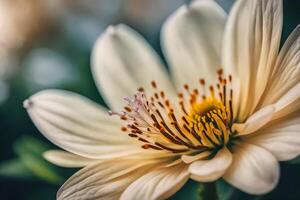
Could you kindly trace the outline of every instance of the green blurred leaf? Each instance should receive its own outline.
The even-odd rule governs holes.
[[[28,170],[21,160],[17,159],[15,159],[6,161],[0,163],[0,175],[1,177],[12,178],[25,179],[32,178],[33,175],[30,170]]]
[[[204,193],[205,191],[203,190],[205,190],[204,185],[199,183],[198,185],[197,194],[196,192],[197,196],[197,199],[199,200],[203,200],[204,198],[203,199]]]
[[[41,156],[43,152],[44,152],[48,149],[49,149],[48,145],[40,141],[39,140],[29,136],[23,136],[15,142],[13,146],[14,148],[14,150],[17,155],[21,155],[25,153],[30,153]]]
[[[26,136],[24,136],[15,142],[14,147],[14,149],[20,160],[22,164],[23,165],[35,176],[41,179],[54,184],[58,184],[62,183],[64,179],[58,174],[54,166],[45,160],[42,156],[43,152],[45,152],[48,148],[48,146],[42,142],[32,137]]]
[[[38,157],[32,154],[23,154],[22,156],[21,154],[21,159],[26,167],[36,176],[44,180],[55,184],[62,183],[63,179],[63,178],[58,175],[50,164],[41,157]]]
[[[219,200],[230,200],[233,195],[233,194],[235,190],[235,189],[228,184],[223,180],[222,179],[217,182],[217,188],[218,196]]]

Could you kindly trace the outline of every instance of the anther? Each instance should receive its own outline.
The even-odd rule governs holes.
[[[122,120],[125,120],[126,122],[127,118],[126,116],[120,116],[121,121]]]
[[[139,93],[140,92],[144,92],[144,88],[143,87],[139,87],[141,88],[138,88]]]
[[[218,71],[217,69],[217,74],[221,76],[222,74],[223,76],[223,69],[219,69]]]
[[[151,82],[152,87],[156,89],[157,87],[156,82],[154,81]]]
[[[184,89],[188,91],[189,89],[189,88],[188,84],[184,84]]]
[[[205,85],[205,80],[204,79],[200,79],[199,81],[201,85]]]
[[[130,108],[126,106],[124,108],[127,112],[131,112],[132,111],[131,108]]]

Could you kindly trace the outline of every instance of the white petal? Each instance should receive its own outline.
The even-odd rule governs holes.
[[[270,122],[279,118],[285,117],[286,116],[300,109],[300,83],[299,83],[291,89],[284,95],[274,104],[265,107],[255,113],[249,117],[245,123],[237,124],[237,123],[233,125],[233,129],[234,129],[239,132],[240,135],[245,135],[256,132],[257,131],[265,125]]]
[[[266,92],[265,96],[263,100],[263,105],[271,104],[275,102],[291,89],[293,87],[300,82],[300,24],[295,29],[290,35],[283,46],[277,59],[271,79],[270,86]]]
[[[269,151],[280,161],[290,160],[300,155],[300,113],[298,112],[288,118],[284,118],[273,122],[266,128],[250,136],[247,140],[247,142],[260,146]]]
[[[279,48],[282,26],[282,0],[240,0],[236,2],[231,11],[227,21],[223,42],[222,63],[226,72],[232,74],[235,87],[235,98],[234,102],[239,102],[239,105],[236,104],[234,109],[238,116],[238,118],[242,123],[246,118],[247,116],[253,112],[265,89],[275,63]]]
[[[205,78],[210,83],[215,80],[216,74],[216,70],[221,67],[220,60],[221,42],[226,19],[226,14],[220,6],[215,1],[205,0],[201,0],[199,1],[195,1],[190,5],[185,5],[181,7],[172,15],[171,15],[163,26],[161,39],[164,52],[170,65],[172,74],[176,82],[177,87],[181,89],[182,85],[188,83],[191,87],[198,86],[199,78]]]
[[[143,199],[152,200],[166,199],[180,189],[188,179],[189,175],[187,168],[187,166],[183,164],[180,164],[175,166],[156,169],[144,175],[134,182],[125,190],[120,199],[123,200],[139,200]]]
[[[182,158],[181,156],[182,161],[183,161],[188,164],[194,162],[194,161],[202,159],[208,157],[211,153],[207,151],[204,152],[200,153],[199,153],[195,155],[182,155]]]
[[[223,176],[223,175],[232,162],[232,157],[231,152],[226,148],[224,148],[218,152],[215,156],[215,157],[209,160],[202,160],[193,162],[189,167],[189,170],[191,174],[191,178],[197,181],[202,182],[209,182],[214,181]]]
[[[96,160],[87,158],[71,153],[65,151],[57,150],[49,150],[44,153],[43,154],[44,158],[50,162],[56,165],[63,167],[68,167],[72,168],[83,167],[98,161]]]
[[[242,144],[235,149],[235,153],[233,155],[233,163],[224,175],[224,179],[232,185],[247,193],[252,194],[263,194],[267,193],[273,189],[277,185],[279,178],[279,167],[278,163],[272,154],[266,150],[260,147],[254,145],[248,144]]]
[[[256,112],[248,118],[246,122],[238,124],[238,123],[233,124],[233,129],[237,131],[239,134],[240,135],[246,135],[254,132],[262,127],[266,124],[272,119],[273,115],[276,110],[275,106],[271,105],[266,107],[265,107],[260,110]]]
[[[300,82],[293,87],[277,101],[274,105],[276,109],[276,113],[273,118],[274,119],[275,119],[286,116],[287,115],[300,109]]]
[[[132,97],[139,87],[144,87],[147,91],[151,85],[151,81],[155,80],[160,88],[167,91],[173,95],[172,92],[174,92],[173,88],[161,61],[157,54],[154,51],[140,35],[126,25],[120,25],[113,27],[109,27],[100,37],[95,44],[92,56],[92,71],[98,87],[100,91],[103,95],[107,103],[112,109],[119,110],[123,108],[124,104],[123,97]]]
[[[71,92],[55,90],[47,90],[38,93],[30,97],[24,104],[32,120],[43,135],[55,144],[68,151],[89,158],[106,158],[117,157],[139,153],[140,153],[141,149],[134,140],[130,138],[120,130],[121,125],[119,120],[109,116],[105,110],[86,98]]]
[[[91,165],[84,168],[76,173],[70,178],[67,181],[59,190],[57,194],[57,200],[71,200],[94,199],[119,199],[121,194],[128,186],[131,183],[139,177],[144,173],[155,167],[153,161],[149,161],[137,162],[137,160],[127,160],[118,159],[114,160],[104,160],[97,164]]]

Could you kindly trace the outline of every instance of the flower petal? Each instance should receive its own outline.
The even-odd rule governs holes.
[[[275,63],[279,48],[282,26],[283,17],[282,16],[282,0],[241,0],[236,2],[231,11],[227,21],[223,42],[222,63],[226,72],[233,75],[235,98],[234,102],[240,102],[236,104],[234,109],[239,121],[243,122],[255,109],[265,89]]]
[[[272,190],[277,185],[279,178],[279,164],[271,153],[264,149],[260,147],[253,145],[244,143],[236,148],[233,157],[233,163],[224,175],[224,179],[232,185],[247,193],[254,194],[263,194],[268,192]]]
[[[283,161],[290,160],[300,155],[300,122],[299,112],[287,118],[280,119],[273,122],[267,127],[261,130],[247,138],[247,142],[260,146],[269,151],[278,159],[276,160]]]
[[[220,62],[221,42],[226,19],[226,14],[220,6],[215,1],[205,0],[198,1],[195,1],[189,5],[185,5],[181,7],[172,15],[171,15],[163,26],[161,39],[164,52],[170,65],[172,74],[176,82],[177,88],[181,87],[187,83],[192,87],[197,86],[200,78],[205,78],[210,83],[215,80],[216,74],[216,70],[221,66]]]
[[[281,49],[274,68],[275,69],[272,75],[271,80],[272,80],[263,100],[263,105],[271,104],[275,102],[291,89],[293,87],[300,82],[300,24],[295,29],[290,35]]]
[[[207,151],[204,151],[204,152],[196,154],[197,155],[182,155],[181,157],[182,161],[188,164],[193,162],[197,160],[203,159],[209,156],[210,154],[211,156],[211,153]]]
[[[276,110],[275,106],[271,105],[266,107],[265,107],[251,115],[247,120],[245,123],[237,123],[233,124],[233,129],[237,131],[239,134],[240,135],[246,135],[254,132],[262,127],[266,124],[272,119],[273,115]]]
[[[169,197],[181,188],[189,178],[189,175],[186,164],[179,164],[171,167],[165,167],[156,169],[146,174],[138,179],[134,182],[125,190],[120,199],[123,200],[129,200],[127,199],[134,200],[146,199],[153,200],[162,199],[166,199]]]
[[[119,110],[123,109],[124,103],[123,98],[127,96],[133,96],[139,87],[144,87],[146,90],[151,87],[151,81],[156,80],[160,88],[167,91],[173,95],[172,92],[174,92],[173,88],[161,61],[157,54],[154,51],[140,35],[126,25],[118,25],[117,26],[108,28],[100,37],[95,44],[92,56],[92,71],[98,87],[100,91],[103,95],[106,102],[112,109]]]
[[[231,152],[226,148],[224,148],[218,152],[215,156],[215,157],[210,160],[201,160],[193,162],[189,167],[189,170],[191,174],[191,178],[197,181],[202,182],[209,182],[214,181],[223,176],[223,175],[232,162],[232,157]]]
[[[276,112],[273,118],[274,119],[280,118],[292,113],[300,109],[300,82],[293,87],[277,101],[274,105],[276,109]]]
[[[128,186],[132,182],[155,166],[153,161],[149,161],[137,162],[137,160],[129,160],[115,159],[113,160],[103,160],[96,164],[88,166],[82,169],[76,173],[70,178],[66,181],[64,185],[60,188],[57,194],[57,200],[70,200],[93,199],[119,199],[121,194]]]
[[[74,154],[65,151],[57,150],[49,150],[44,153],[43,154],[44,158],[50,162],[56,165],[63,167],[68,167],[72,168],[83,167],[98,161],[96,160],[87,158]]]
[[[300,109],[300,83],[299,83],[291,89],[284,95],[275,103],[271,105],[265,107],[261,109],[255,113],[250,116],[245,123],[241,123],[239,124],[237,123],[233,125],[233,129],[234,129],[239,132],[240,135],[246,135],[252,133],[253,133],[261,128],[268,123],[279,118],[285,117],[286,116]]]
[[[42,91],[32,96],[24,102],[24,104],[31,118],[42,134],[55,144],[68,151],[84,157],[97,159],[104,158],[119,157],[127,155],[137,154],[141,152],[141,148],[138,146],[136,141],[129,138],[126,134],[122,133],[120,129],[121,125],[119,120],[109,116],[105,110],[96,104],[86,98],[71,92],[56,90],[45,90],[47,91]]]

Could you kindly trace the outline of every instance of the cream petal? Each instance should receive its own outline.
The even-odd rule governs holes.
[[[162,89],[174,95],[174,90],[161,61],[157,54],[154,51],[147,43],[142,36],[127,26],[124,25],[110,26],[100,37],[95,44],[92,54],[92,70],[94,78],[100,91],[103,95],[106,102],[111,108],[118,111],[122,109],[125,104],[123,100],[124,97],[132,97],[139,87],[143,87],[147,90],[151,88],[151,81],[155,80],[158,84],[160,89]]]
[[[267,127],[261,130],[247,138],[247,142],[260,146],[269,151],[278,159],[276,160],[283,161],[290,160],[300,155],[300,118],[299,116],[300,112],[299,112],[287,118],[280,119],[273,122]]]
[[[211,153],[207,151],[204,151],[204,152],[196,154],[197,155],[182,155],[181,158],[182,161],[188,164],[193,162],[197,160],[203,159],[209,156],[210,154],[211,156]]]
[[[276,109],[276,112],[272,119],[275,119],[280,118],[292,113],[300,109],[300,83],[298,83],[279,99],[274,105]]]
[[[252,133],[259,130],[261,128],[268,123],[270,123],[275,120],[286,116],[300,109],[300,83],[296,85],[285,94],[275,103],[271,105],[265,107],[255,113],[249,117],[245,123],[241,123],[239,124],[237,123],[233,125],[233,129],[239,132],[240,135],[246,135]]]
[[[49,150],[45,152],[44,151],[43,155],[45,159],[52,163],[61,167],[68,167],[72,168],[83,167],[93,163],[97,162],[98,160],[86,158],[75,154],[60,150]]]
[[[215,157],[209,160],[201,160],[193,162],[189,167],[189,170],[191,174],[191,178],[197,181],[202,182],[210,182],[214,181],[223,176],[223,175],[227,169],[231,164],[232,160],[232,156],[230,151],[226,148],[222,148],[215,156]]]
[[[130,138],[120,130],[121,125],[119,120],[109,116],[105,110],[96,104],[86,98],[71,92],[56,90],[45,90],[34,95],[24,102],[24,105],[27,109],[29,115],[36,126],[41,132],[42,134],[55,144],[68,151],[81,156],[95,159],[116,157],[132,155],[133,154],[139,154],[141,150],[136,141]]]
[[[243,123],[248,115],[252,113],[256,107],[265,89],[275,63],[279,48],[282,26],[282,0],[241,0],[236,2],[231,11],[226,26],[223,40],[222,59],[222,64],[226,72],[232,74],[235,88],[234,110],[238,120]]]
[[[265,194],[274,189],[278,182],[279,178],[279,165],[277,161],[271,153],[264,149],[255,145],[249,144],[244,143],[236,148],[233,154],[233,160],[232,164],[224,175],[224,179],[232,185],[247,193],[252,194]]]
[[[170,167],[164,167],[156,169],[144,175],[138,179],[134,182],[125,190],[120,199],[123,200],[138,200],[142,199],[153,200],[166,199],[169,197],[181,188],[189,178],[189,175],[186,164],[180,164]]]
[[[275,69],[272,75],[270,85],[264,96],[262,105],[268,105],[274,103],[286,93],[293,87],[300,82],[300,24],[295,29],[290,35],[281,49],[274,68]]]
[[[265,107],[258,111],[249,117],[245,123],[237,123],[233,124],[232,128],[240,134],[238,135],[246,135],[254,132],[262,127],[266,124],[272,119],[273,115],[276,110],[275,106],[271,105],[266,107]]]
[[[110,199],[114,200],[119,198],[121,194],[128,186],[131,183],[150,170],[157,164],[153,161],[148,161],[138,162],[138,160],[129,160],[116,159],[112,160],[105,160],[99,161],[99,163],[88,166],[82,169],[69,178],[59,190],[57,194],[57,200],[71,200],[94,199]]]
[[[199,1],[195,1],[189,5],[185,5],[179,8],[174,14],[169,17],[164,25],[163,24],[161,39],[164,53],[170,65],[170,68],[174,79],[175,79],[177,88],[181,88],[186,83],[193,87],[199,86],[199,78],[205,78],[210,83],[216,79],[216,70],[221,67],[220,60],[221,42],[226,19],[226,14],[222,8],[214,1],[206,0],[201,0]]]

